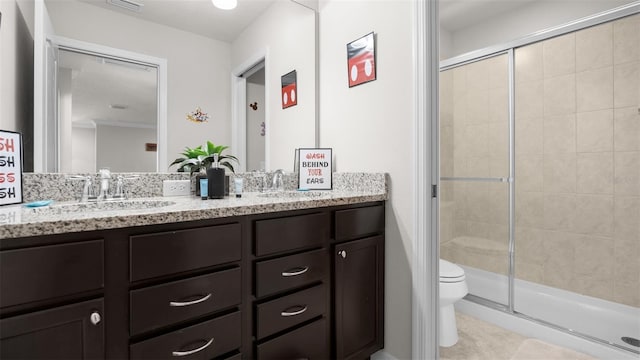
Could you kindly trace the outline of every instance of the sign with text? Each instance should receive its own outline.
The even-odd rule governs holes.
[[[21,134],[14,132],[0,130],[0,205],[16,204],[22,202],[22,151]]]
[[[321,190],[332,190],[332,148],[302,148],[297,151],[299,151],[298,165],[299,173],[298,189]]]

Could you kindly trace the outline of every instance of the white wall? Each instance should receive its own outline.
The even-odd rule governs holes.
[[[106,167],[113,172],[155,172],[155,166],[156,152],[145,151],[145,143],[156,143],[156,134],[155,129],[111,126],[105,125],[96,125],[96,165],[98,169]]]
[[[72,142],[73,146],[78,151],[72,152],[72,158],[70,162],[71,166],[71,173],[97,173],[96,158],[96,132],[95,128],[90,128],[72,127]]]
[[[399,359],[411,359],[411,298],[412,294],[410,261],[412,256],[414,170],[412,165],[415,158],[413,126],[414,117],[413,25],[413,2],[408,0],[355,1],[351,0],[327,0],[320,3],[320,146],[333,148],[337,171],[388,172],[390,177],[390,199],[386,207],[385,351]],[[348,88],[346,44],[372,31],[376,33],[377,80],[351,88]]]
[[[56,1],[46,3],[57,35],[84,41],[167,59],[168,65],[168,136],[167,153],[168,163],[159,171],[166,171],[170,162],[179,156],[185,146],[193,147],[205,144],[208,139],[216,144],[229,145],[231,141],[230,120],[230,44],[161,25],[140,20],[136,18],[75,1]],[[198,105],[211,116],[208,123],[194,123],[186,120],[186,114],[194,110]],[[175,171],[175,166],[169,170]]]
[[[2,15],[2,23],[0,29],[0,129],[20,132],[23,136],[23,149],[30,149],[33,145],[33,43],[34,7],[32,3],[27,1],[0,0],[0,11]],[[33,171],[33,158],[23,157],[23,171]]]
[[[290,1],[276,1],[262,16],[245,30],[232,44],[231,52],[232,68],[235,69],[257,53],[259,48],[267,49],[267,58],[265,64],[265,85],[267,93],[266,105],[268,161],[270,169],[283,169],[289,171],[293,170],[294,149],[302,147],[314,147],[315,137],[315,13],[311,10]],[[281,76],[293,70],[297,70],[298,104],[282,110],[281,101]]]
[[[256,84],[247,82],[247,103],[250,104],[257,102],[257,110],[254,110],[247,105],[247,135],[246,139],[247,149],[247,162],[246,167],[247,171],[264,169],[265,143],[265,137],[261,135],[261,125],[265,118],[265,88],[264,84]]]
[[[630,3],[632,0],[592,0],[586,1],[564,0],[556,0],[552,1],[535,1],[509,12],[500,14],[480,23],[451,33],[452,40],[450,50],[447,55],[451,57],[475,50],[521,38],[534,32],[556,26],[591,15]]]

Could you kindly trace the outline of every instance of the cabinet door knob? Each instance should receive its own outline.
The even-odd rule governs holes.
[[[340,256],[343,258],[346,258],[347,254],[345,250],[341,250],[343,251],[339,251],[338,254]]]
[[[93,325],[97,325],[101,321],[101,317],[99,313],[97,311],[93,311],[90,316],[90,320]]]

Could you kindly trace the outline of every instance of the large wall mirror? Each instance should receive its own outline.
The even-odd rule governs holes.
[[[271,0],[239,0],[237,9],[229,11],[216,9],[209,0],[177,1],[36,0],[35,35],[34,171],[39,172],[93,172],[105,166],[117,172],[165,172],[178,170],[168,165],[187,147],[192,148],[209,142],[230,146],[227,152],[240,158],[239,170],[291,168],[295,148],[316,146],[316,79],[317,17],[313,1]],[[254,81],[248,81],[246,93],[237,98],[234,80],[243,75],[237,71],[258,58],[264,65],[262,85],[256,88]],[[298,106],[287,109],[280,107],[280,77],[293,70],[297,70],[299,95]],[[248,161],[247,156],[256,152],[256,143],[263,151],[264,161]],[[206,114],[205,121],[190,121],[188,116],[198,109]],[[243,139],[254,139],[240,144],[236,141],[241,135]],[[257,103],[258,112],[248,105]]]

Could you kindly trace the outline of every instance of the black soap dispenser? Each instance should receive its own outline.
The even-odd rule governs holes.
[[[225,194],[225,173],[224,169],[220,168],[218,160],[218,154],[214,154],[214,162],[211,168],[207,169],[208,195],[210,199],[223,199]]]

